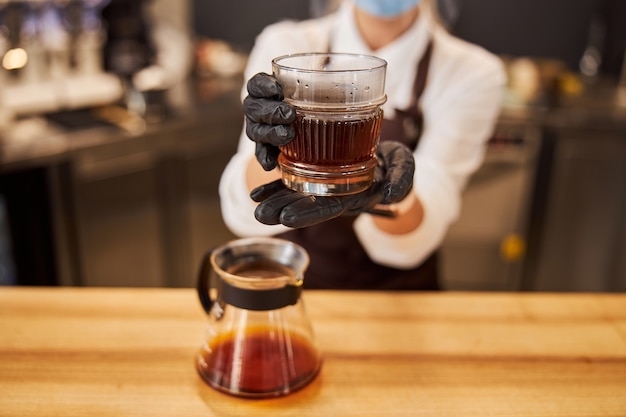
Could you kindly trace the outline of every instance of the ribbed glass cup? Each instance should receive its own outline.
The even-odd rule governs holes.
[[[386,100],[385,90],[386,61],[373,56],[342,53],[306,53],[281,56],[272,61],[273,73],[283,88],[286,101],[295,107],[297,116],[294,126],[296,131],[295,139],[281,149],[278,162],[282,172],[282,181],[288,187],[308,195],[343,195],[361,192],[371,186],[377,161],[375,154],[378,146],[383,114],[382,105]]]

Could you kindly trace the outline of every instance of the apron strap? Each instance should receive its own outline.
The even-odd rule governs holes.
[[[417,70],[417,74],[415,80],[413,88],[414,92],[412,103],[417,106],[420,100],[426,85],[432,53],[433,47],[433,41],[431,37],[425,51],[418,64]]]
[[[407,145],[410,149],[415,150],[417,146],[423,130],[423,115],[420,102],[427,83],[428,74],[429,70],[433,47],[433,41],[431,37],[422,56],[419,61],[417,66],[410,103],[407,109],[403,110],[399,109],[395,109],[395,115],[393,119],[384,119],[381,135],[381,141],[386,140],[397,140],[402,142]]]

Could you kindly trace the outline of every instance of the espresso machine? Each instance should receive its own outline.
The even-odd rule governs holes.
[[[151,34],[153,24],[146,9],[150,0],[5,0],[0,2],[0,113],[6,119],[49,114],[116,104],[140,115],[146,114],[156,106],[161,107],[162,99],[159,91],[136,89],[132,78],[142,70],[154,64],[157,53]]]

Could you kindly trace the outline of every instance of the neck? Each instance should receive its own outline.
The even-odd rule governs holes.
[[[368,14],[355,7],[355,17],[356,23],[361,35],[368,46],[373,52],[387,45],[397,39],[411,27],[417,19],[419,15],[419,7],[416,7],[398,16],[390,18],[382,18]]]

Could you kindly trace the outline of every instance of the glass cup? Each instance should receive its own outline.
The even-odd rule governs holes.
[[[385,90],[386,60],[371,56],[343,53],[304,53],[278,57],[272,60],[273,75],[282,86],[286,102],[295,107],[297,116],[294,126],[296,131],[294,140],[282,147],[277,161],[282,171],[282,181],[288,187],[304,194],[320,196],[353,194],[365,190],[372,184],[377,161],[375,154],[378,146],[383,114],[382,105],[386,100]]]
[[[206,339],[196,358],[196,368],[203,380],[215,389],[238,397],[263,398],[287,395],[304,387],[315,378],[321,366],[321,359],[313,338],[313,332],[304,309],[301,293],[304,273],[309,263],[308,254],[302,247],[286,240],[275,238],[249,238],[232,241],[206,254],[201,265],[197,288],[200,301],[209,318],[209,326]]]

